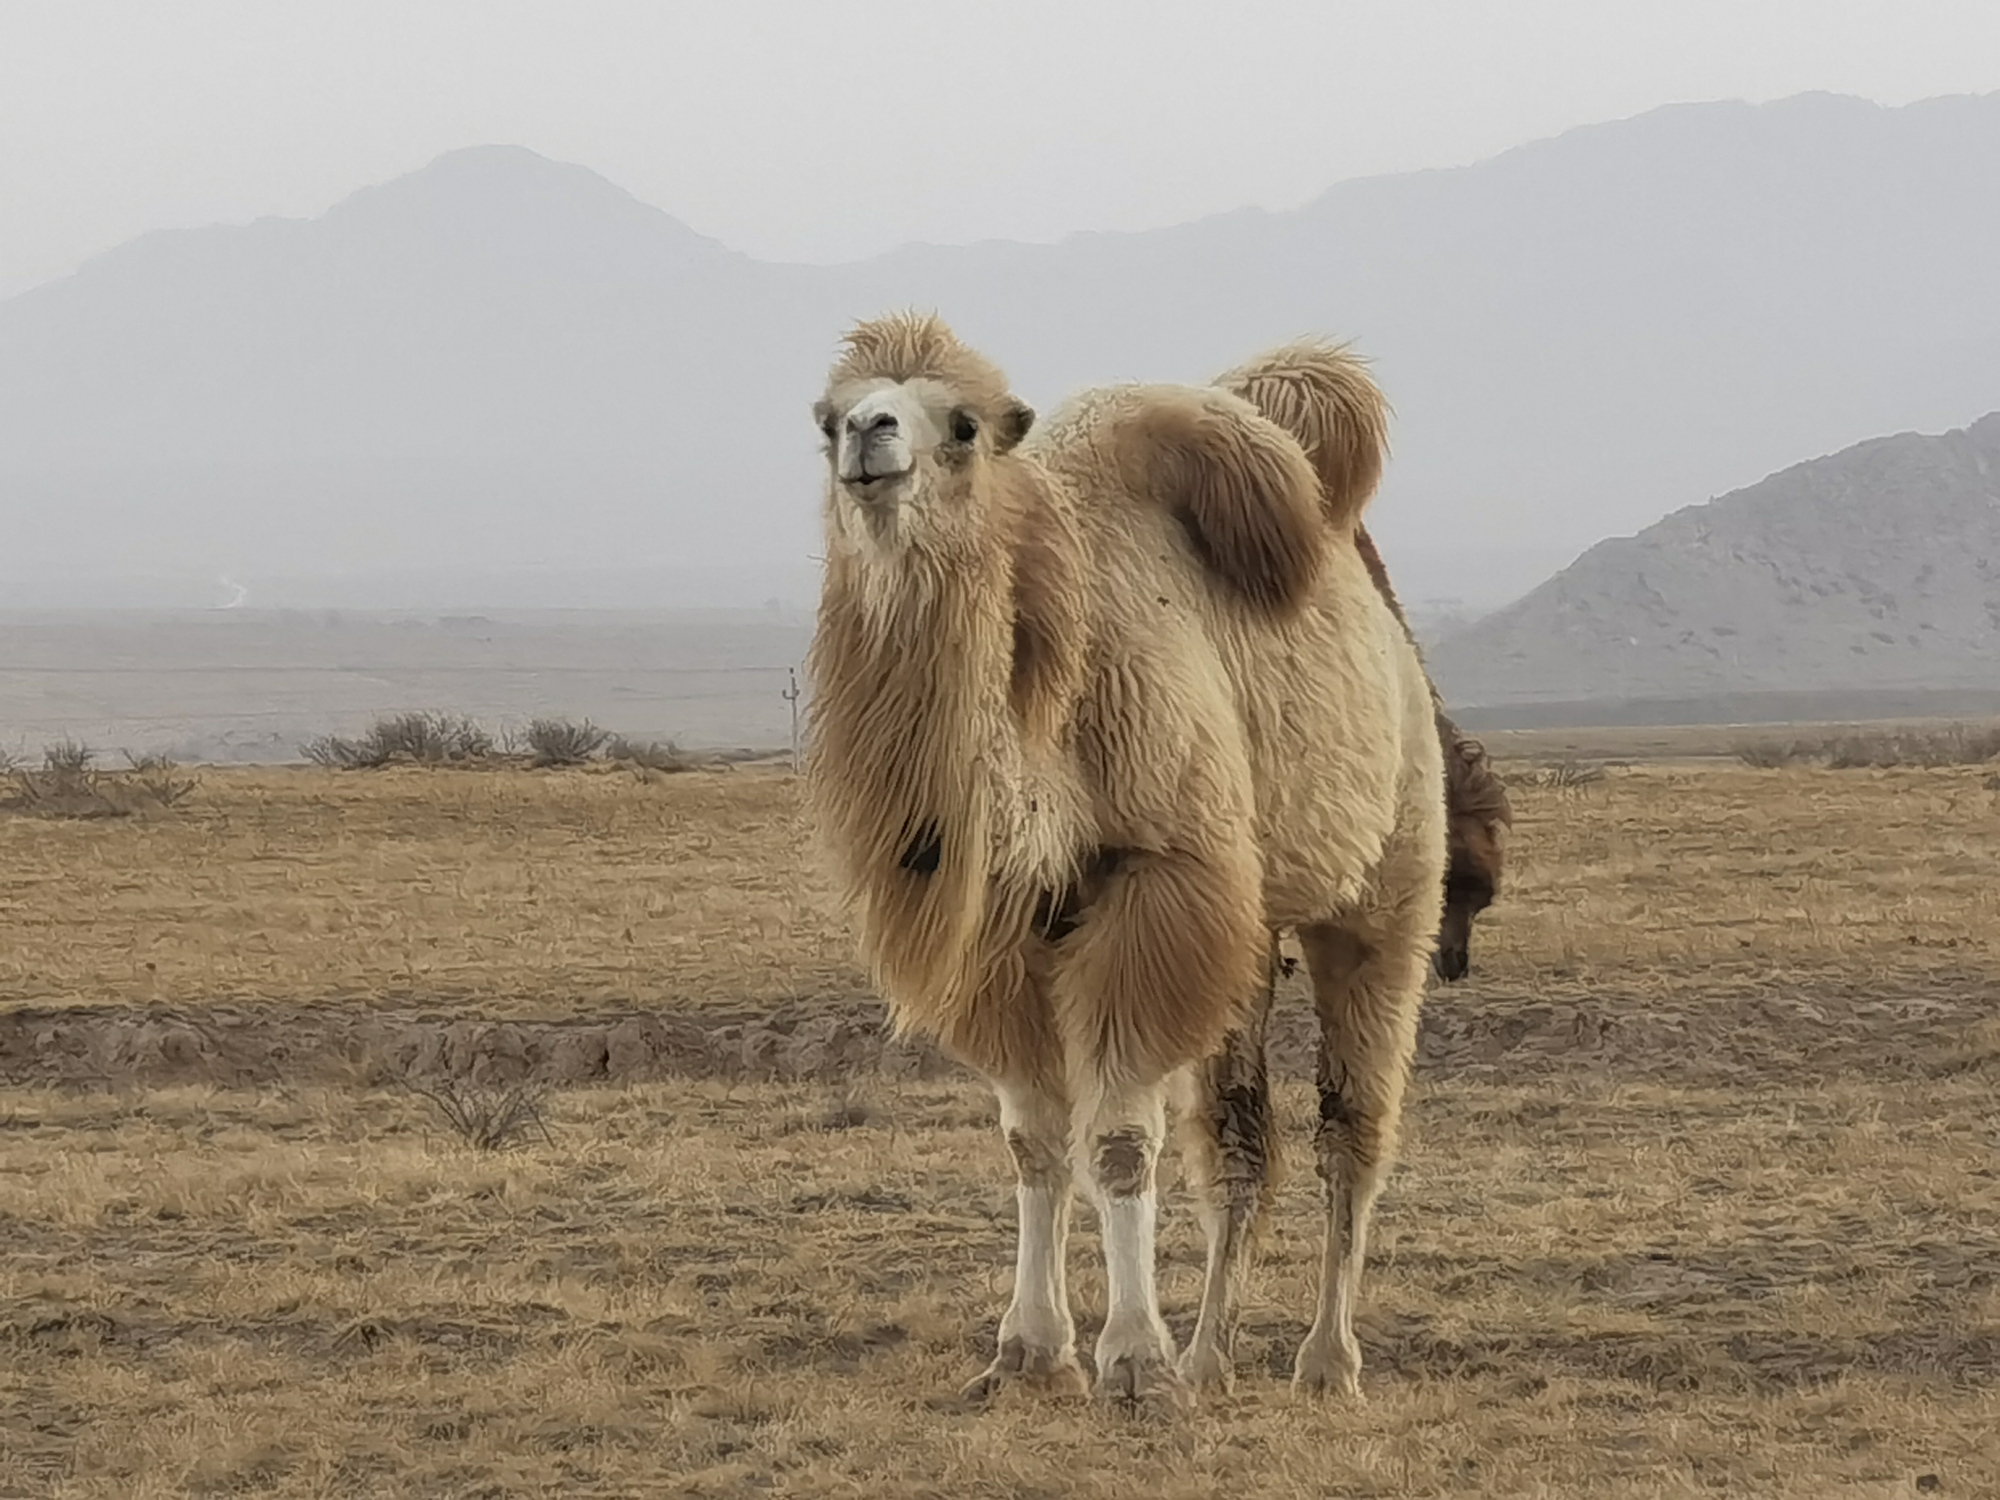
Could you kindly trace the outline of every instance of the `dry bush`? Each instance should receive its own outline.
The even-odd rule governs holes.
[[[191,774],[183,774],[176,762],[162,755],[150,754],[134,756],[128,751],[126,757],[129,764],[129,780],[161,807],[170,808],[177,806],[199,786],[199,778]]]
[[[597,756],[611,739],[609,732],[599,728],[586,719],[580,723],[564,719],[536,718],[530,724],[525,735],[526,748],[533,764],[539,767],[562,767],[583,765]]]
[[[1803,742],[1762,740],[1743,742],[1734,751],[1735,758],[1744,765],[1759,769],[1778,769],[1807,762],[1811,757]]]
[[[65,739],[45,748],[40,770],[19,767],[10,758],[0,772],[8,777],[9,789],[0,798],[0,811],[56,819],[93,819],[126,817],[150,807],[170,809],[179,805],[199,784],[196,777],[181,775],[176,764],[160,756],[127,757],[131,769],[121,774],[97,769],[94,752],[77,741]]]
[[[1956,723],[1940,729],[1887,729],[1849,732],[1814,738],[1796,738],[1786,741],[1750,741],[1736,747],[1736,757],[1741,763],[1763,769],[1812,764],[1833,769],[1933,768],[1985,764],[2000,757],[2000,726],[1977,727]]]
[[[396,764],[481,766],[494,764],[498,758],[496,742],[488,731],[472,718],[439,712],[415,712],[379,719],[363,737],[351,740],[336,736],[323,736],[299,747],[310,762],[332,769],[374,769]]]
[[[483,1151],[499,1151],[523,1140],[532,1129],[548,1144],[554,1143],[539,1107],[547,1092],[544,1086],[522,1084],[491,1086],[452,1080],[433,1083],[408,1083],[412,1091],[432,1104],[442,1119],[466,1144]]]
[[[85,744],[66,738],[44,748],[44,770],[51,775],[75,778],[88,774],[95,761],[95,754]]]
[[[609,739],[606,754],[614,762],[641,770],[669,773],[689,771],[695,768],[697,762],[672,740],[639,742],[619,736]]]
[[[1523,777],[1526,785],[1540,789],[1558,791],[1573,791],[1604,781],[1607,769],[1601,764],[1569,758],[1528,770]]]

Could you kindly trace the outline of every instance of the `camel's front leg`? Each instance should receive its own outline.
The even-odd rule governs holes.
[[[967,1399],[987,1399],[1011,1378],[1024,1378],[1062,1394],[1082,1394],[1087,1387],[1075,1350],[1075,1331],[1067,1295],[1065,1258],[1072,1194],[1068,1155],[1069,1112],[1063,1100],[1024,1085],[998,1084],[1002,1129],[1017,1170],[1018,1241],[1014,1294],[999,1326],[997,1355],[989,1367],[964,1389]]]
[[[1116,1399],[1181,1401],[1186,1391],[1175,1370],[1173,1343],[1160,1312],[1155,1275],[1156,1169],[1164,1134],[1164,1085],[1100,1088],[1077,1110],[1077,1163],[1099,1214],[1107,1275],[1108,1304],[1106,1321],[1096,1349],[1097,1394]]]

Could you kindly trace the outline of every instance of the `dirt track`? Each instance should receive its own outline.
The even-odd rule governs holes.
[[[213,1005],[197,1012],[170,1008],[18,1009],[0,1013],[0,1082],[111,1086],[199,1081],[238,1086],[464,1077],[476,1082],[525,1080],[564,1085],[706,1077],[746,1081],[936,1078],[955,1071],[933,1048],[893,1039],[878,1004],[831,998],[671,1012],[602,1013],[552,1021],[465,1017],[463,1007],[375,1008],[344,1004]],[[2000,986],[1969,976],[1964,984],[1920,990],[1771,991],[1686,1000],[1613,994],[1547,1000],[1469,986],[1432,993],[1420,1038],[1420,1073],[1502,1083],[1562,1073],[1703,1085],[1747,1085],[1790,1077],[1844,1075],[1884,1080],[1950,1076],[2000,1050]],[[1311,1065],[1315,1033],[1303,982],[1287,982],[1272,1029],[1273,1063],[1282,1074],[1304,1076]]]

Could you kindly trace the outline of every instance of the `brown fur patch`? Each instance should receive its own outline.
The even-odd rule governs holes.
[[[1379,483],[1388,445],[1389,406],[1361,359],[1344,345],[1318,340],[1301,340],[1267,352],[1220,376],[1214,384],[1241,397],[1298,440],[1317,475],[1325,517],[1343,533],[1355,524]]]
[[[1121,445],[1136,490],[1153,497],[1179,520],[1207,571],[1229,591],[1257,610],[1283,618],[1301,609],[1319,576],[1328,537],[1316,503],[1318,484],[1298,444],[1280,428],[1241,405],[1202,391],[1156,388],[1119,415],[1113,440]]]

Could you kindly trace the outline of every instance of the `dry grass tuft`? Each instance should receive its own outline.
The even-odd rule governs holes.
[[[429,1101],[446,1124],[465,1143],[481,1151],[499,1151],[524,1141],[532,1129],[548,1145],[555,1144],[540,1108],[548,1095],[545,1087],[523,1084],[497,1086],[450,1079],[437,1082],[407,1082],[412,1092]]]

